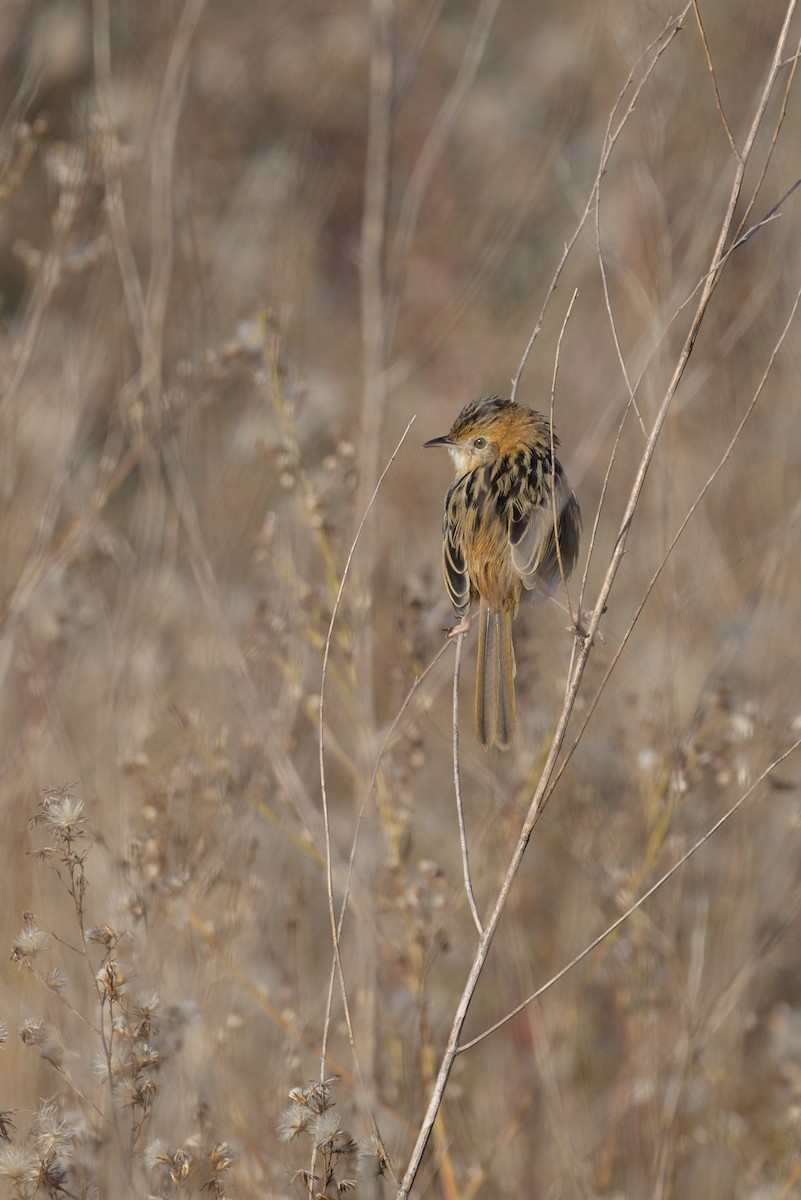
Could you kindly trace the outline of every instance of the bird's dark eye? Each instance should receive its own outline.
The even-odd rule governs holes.
[[[473,444],[475,449],[480,450],[484,449],[487,443],[486,438],[482,437],[474,438],[474,442]]]

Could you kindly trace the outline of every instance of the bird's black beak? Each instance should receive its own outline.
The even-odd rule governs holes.
[[[452,440],[448,434],[429,440],[423,444],[422,448],[425,448],[439,446],[443,446],[447,447],[453,445]]]

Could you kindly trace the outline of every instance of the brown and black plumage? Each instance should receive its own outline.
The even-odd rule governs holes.
[[[445,445],[456,464],[456,477],[447,492],[443,528],[443,571],[447,590],[460,621],[452,635],[469,627],[471,602],[479,599],[476,725],[478,739],[484,748],[509,748],[516,725],[514,682],[515,668],[511,623],[525,589],[537,603],[553,593],[561,577],[567,580],[577,560],[581,526],[580,508],[553,449],[559,442],[541,413],[496,396],[469,402],[458,415],[447,435],[425,442],[425,446]]]

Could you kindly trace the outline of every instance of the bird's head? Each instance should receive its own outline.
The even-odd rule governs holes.
[[[457,474],[463,474],[480,467],[492,464],[504,455],[513,454],[522,447],[531,448],[538,446],[545,452],[549,449],[549,427],[545,418],[533,410],[496,396],[469,401],[461,411],[446,435],[426,441],[424,447],[445,446],[457,467]]]

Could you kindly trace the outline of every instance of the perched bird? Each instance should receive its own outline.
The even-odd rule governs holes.
[[[579,505],[553,449],[559,443],[546,416],[497,395],[469,402],[458,415],[447,435],[426,441],[425,447],[446,446],[456,466],[456,478],[447,491],[443,527],[443,570],[446,587],[460,623],[449,632],[451,637],[469,629],[471,601],[479,599],[476,722],[478,740],[485,749],[510,747],[516,724],[514,684],[515,666],[511,627],[524,588],[539,603],[554,592],[561,578],[568,579],[578,557],[581,522]]]

